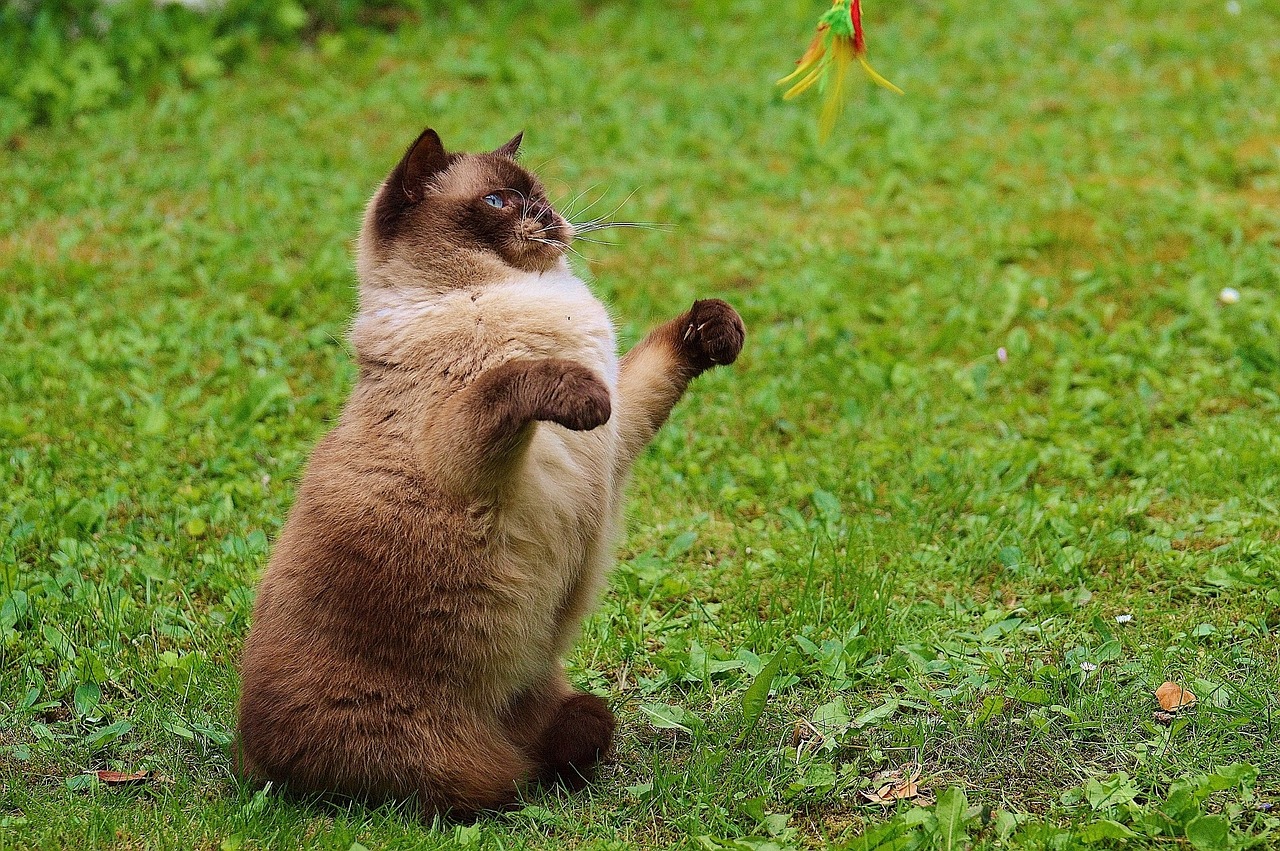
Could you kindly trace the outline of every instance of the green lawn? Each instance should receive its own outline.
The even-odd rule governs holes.
[[[772,84],[802,52],[822,0],[546,1],[460,8],[395,33],[323,40],[323,48],[270,49],[204,89],[159,89],[128,107],[25,135],[0,154],[0,847],[241,848],[663,848],[773,851],[850,843],[852,848],[1221,848],[1280,842],[1280,729],[1280,6],[1272,0],[1080,3],[1067,0],[864,4],[874,64],[907,92],[900,98],[859,79],[833,141],[816,144],[816,101],[783,102]],[[355,373],[344,335],[354,302],[351,246],[364,200],[425,123],[458,148],[493,147],[524,128],[526,157],[558,195],[669,229],[614,232],[618,245],[581,245],[583,268],[631,341],[699,296],[723,296],[742,311],[750,336],[739,364],[700,379],[637,467],[617,574],[570,663],[573,679],[612,702],[621,719],[617,756],[586,794],[532,793],[527,808],[464,828],[420,826],[397,810],[318,811],[239,787],[226,758],[253,590],[310,448],[338,412]],[[919,762],[921,797],[890,810],[865,801],[875,772]],[[1153,718],[1155,687],[1167,679],[1191,688],[1199,705],[1165,726]],[[146,785],[110,789],[88,781],[86,769],[153,770]],[[743,709],[757,707],[777,656],[773,689],[753,727]]]

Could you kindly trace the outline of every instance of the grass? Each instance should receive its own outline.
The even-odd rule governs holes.
[[[232,76],[23,137],[0,155],[0,578],[0,847],[647,848],[964,847],[1222,847],[1275,842],[1280,671],[1280,96],[1280,10],[1272,3],[1111,2],[871,4],[865,10],[875,65],[908,92],[900,99],[861,82],[831,144],[816,145],[816,104],[782,102],[771,85],[802,49],[820,2],[569,2],[460,7],[392,35],[353,34],[307,50],[266,49]],[[492,147],[525,128],[527,158],[563,196],[584,192],[627,218],[671,223],[671,232],[623,231],[616,246],[586,246],[584,267],[630,341],[698,296],[721,295],[742,310],[751,335],[737,367],[701,378],[637,467],[616,577],[571,660],[573,679],[613,702],[622,720],[617,758],[586,794],[533,793],[526,809],[468,826],[420,826],[395,809],[316,811],[237,786],[226,759],[252,593],[310,448],[340,409],[355,372],[343,336],[354,301],[350,246],[364,200],[425,122],[457,148]],[[919,762],[926,797],[887,811],[859,797],[874,772]],[[1154,722],[1152,690],[1171,679],[1201,696],[1195,712],[1166,726]],[[89,782],[86,769],[154,770],[151,782],[122,790]],[[767,702],[751,683],[781,653]],[[1240,290],[1239,304],[1218,303],[1223,286]]]

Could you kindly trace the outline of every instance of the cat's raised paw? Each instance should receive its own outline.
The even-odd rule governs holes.
[[[734,363],[741,350],[745,339],[745,327],[738,313],[727,303],[718,299],[696,300],[689,312],[682,340],[682,344],[695,367],[701,371],[715,366]]]
[[[609,389],[593,371],[579,364],[565,360],[553,359],[545,362],[542,378],[546,383],[543,403],[534,414],[534,419],[555,422],[571,430],[584,431],[593,429],[609,421],[612,407]]]

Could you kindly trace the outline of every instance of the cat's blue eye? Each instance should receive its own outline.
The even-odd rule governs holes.
[[[483,201],[496,209],[500,209],[504,207],[505,203],[503,199],[499,194],[494,193],[484,196]]]

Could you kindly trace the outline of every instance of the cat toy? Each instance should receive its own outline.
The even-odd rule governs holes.
[[[816,34],[792,73],[778,81],[778,86],[794,82],[783,98],[789,100],[803,93],[816,84],[824,96],[819,128],[822,142],[828,138],[843,107],[843,92],[845,76],[851,62],[856,60],[875,83],[899,94],[903,91],[879,74],[869,63],[866,57],[866,42],[862,24],[860,0],[834,0],[832,7],[819,18]]]

